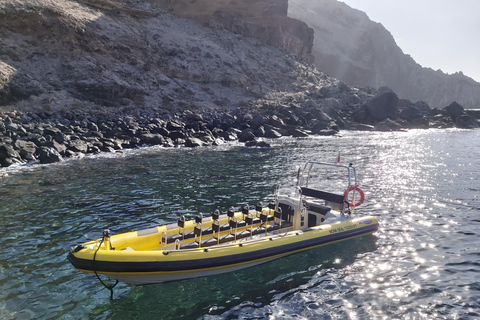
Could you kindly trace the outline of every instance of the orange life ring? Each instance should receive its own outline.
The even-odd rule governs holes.
[[[352,185],[344,192],[344,196],[345,200],[349,205],[349,207],[356,207],[360,205],[364,202],[365,197],[364,192],[357,186],[359,185]],[[348,193],[352,191],[357,192],[360,194],[360,198],[355,204],[351,202],[348,201]]]

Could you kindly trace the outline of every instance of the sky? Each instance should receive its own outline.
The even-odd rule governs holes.
[[[424,67],[429,67],[435,70],[439,69],[446,73],[450,74],[461,71],[467,76],[480,83],[480,0],[340,0],[351,7],[364,12],[369,16],[370,20],[381,23],[393,36],[397,44],[405,54],[409,54],[415,61]]]

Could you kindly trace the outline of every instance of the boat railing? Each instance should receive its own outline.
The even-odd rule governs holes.
[[[308,161],[305,165],[303,170],[298,180],[297,185],[298,187],[302,187],[303,183],[303,180],[305,180],[305,184],[304,187],[308,187],[312,169],[314,165],[317,165],[338,168],[343,168],[347,170],[348,180],[348,187],[352,185],[352,179],[354,184],[358,183],[357,182],[356,168],[350,163],[348,166],[343,165],[326,163],[314,161]]]
[[[164,249],[163,248],[165,244],[165,248],[167,246],[168,238],[168,236],[166,232],[162,232],[160,242],[160,249]]]

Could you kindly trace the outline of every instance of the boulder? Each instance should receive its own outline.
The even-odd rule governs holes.
[[[270,148],[271,146],[271,145],[264,141],[253,140],[245,143],[245,146],[248,147],[253,147],[266,148]]]
[[[168,136],[170,138],[173,140],[184,139],[186,138],[186,136],[184,132],[179,130],[174,130],[170,132]]]
[[[21,156],[20,155],[11,145],[3,144],[4,145],[0,145],[0,161],[3,161],[3,159],[11,158],[15,158],[16,159],[21,160]]]
[[[43,146],[38,149],[38,158],[41,164],[47,164],[52,163],[59,162],[63,160],[62,156],[54,149],[54,148]]]
[[[64,144],[60,143],[59,143],[55,140],[51,140],[53,141],[48,141],[42,144],[43,145],[48,147],[52,147],[56,149],[57,150],[59,154],[64,155],[67,149],[67,148]]]
[[[165,141],[164,137],[160,134],[156,134],[152,133],[153,134],[143,134],[139,137],[140,139],[140,144],[155,145],[162,145]]]
[[[317,134],[321,131],[324,130],[329,129],[330,125],[330,122],[319,121],[315,121],[312,127],[311,128],[311,133],[313,134]]]
[[[74,140],[72,140],[66,143],[67,148],[75,152],[87,153],[88,149],[88,146],[86,142],[82,140],[78,139]]]
[[[194,148],[195,147],[200,147],[204,145],[204,143],[198,138],[192,137],[190,137],[186,139],[185,144],[186,147]]]
[[[408,122],[412,122],[416,119],[423,117],[425,114],[425,112],[416,107],[408,101],[409,102],[403,104],[399,113],[399,117],[403,119]]]
[[[167,123],[167,130],[176,131],[182,130],[185,126],[185,124],[180,121],[176,120],[172,120]]]
[[[368,114],[379,121],[384,120],[387,118],[393,119],[397,117],[399,99],[397,95],[392,91],[385,90],[379,93],[366,103],[365,107]]]
[[[286,126],[286,130],[288,131],[289,135],[290,135],[297,138],[300,137],[307,137],[308,135],[308,133],[303,130],[291,125],[287,125],[289,126]]]
[[[454,101],[448,106],[444,108],[444,109],[448,115],[455,119],[465,113],[465,111],[463,107],[461,105]]]
[[[402,129],[402,126],[396,122],[388,118],[381,122],[380,122],[374,126],[374,130],[379,131],[398,131]]]
[[[459,116],[455,119],[455,126],[458,128],[469,129],[478,128],[480,127],[480,123],[479,121],[468,114],[467,115],[466,113]]]
[[[265,127],[265,132],[264,137],[269,138],[278,138],[282,137],[282,134],[276,130],[272,127],[268,126]]]
[[[18,163],[22,163],[19,159],[15,158],[8,158],[1,160],[0,165],[3,167],[8,167],[14,164]]]
[[[277,128],[281,128],[285,125],[282,119],[275,115],[273,115],[268,119],[267,123],[272,126]]]
[[[14,145],[17,150],[19,150],[20,154],[23,151],[27,153],[34,154],[36,151],[37,147],[34,142],[19,139],[15,141]]]
[[[245,142],[255,140],[256,137],[252,130],[249,128],[247,129],[246,129],[239,134],[238,137],[239,142]]]

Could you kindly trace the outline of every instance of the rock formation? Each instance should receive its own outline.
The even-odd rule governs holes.
[[[300,56],[307,61],[312,62],[313,31],[305,22],[288,17],[288,0],[251,0],[245,1],[223,0],[150,0],[164,10],[171,12],[177,16],[186,18],[219,29],[223,28],[232,32],[257,39],[266,44]]]
[[[408,55],[404,54],[395,42],[391,34],[380,24],[371,21],[366,14],[350,7],[340,1],[334,0],[289,0],[289,16],[304,21],[315,30],[314,44],[312,52],[315,57],[315,65],[322,71],[350,85],[370,86],[376,88],[387,86],[394,90],[400,97],[414,101],[424,100],[432,107],[441,108],[455,101],[467,108],[480,108],[480,83],[460,73],[448,75],[439,70],[435,71],[429,68],[424,68],[418,64]]]
[[[479,127],[478,120],[463,111],[463,106],[451,105],[446,109],[432,109],[425,103],[401,99],[389,88],[376,89],[350,86],[323,73],[299,56],[262,43],[257,39],[179,18],[159,8],[154,1],[64,0],[3,0],[0,4],[0,162],[2,166],[35,161],[49,163],[85,153],[112,152],[122,149],[151,145],[196,147],[220,144],[236,140],[255,147],[267,147],[269,143],[261,139],[285,136],[303,137],[309,134],[334,135],[342,129],[363,130],[397,130],[408,128]]]

